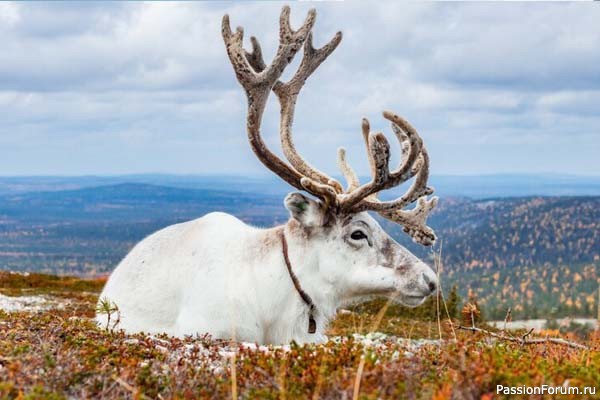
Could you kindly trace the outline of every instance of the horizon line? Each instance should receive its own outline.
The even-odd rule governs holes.
[[[137,173],[114,173],[66,174],[19,174],[5,175],[0,173],[0,179],[11,178],[106,178],[156,176],[189,177],[216,177],[239,178],[264,179],[270,178],[275,179],[279,179],[276,175],[267,173],[261,174],[253,174],[231,173],[224,172],[220,173],[183,173],[161,172],[141,172]],[[489,177],[542,177],[549,178],[553,177],[560,178],[583,178],[600,179],[600,174],[583,174],[544,172],[495,172],[493,173],[473,173],[459,174],[455,173],[445,174],[430,174],[430,177],[451,178],[466,178]],[[361,175],[360,178],[370,178],[366,175]],[[334,177],[341,177],[341,175],[333,174]]]

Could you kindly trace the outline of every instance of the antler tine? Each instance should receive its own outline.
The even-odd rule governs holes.
[[[286,66],[290,63],[305,41],[315,22],[316,18],[316,9],[310,9],[302,26],[296,31],[292,31],[289,20],[290,9],[287,5],[282,8],[280,19],[280,43],[276,55],[273,60],[271,65],[264,71],[265,75],[270,76],[277,76],[271,83],[275,84],[283,72]]]
[[[365,144],[365,145],[368,149],[368,143],[370,131],[370,124],[368,119],[363,117],[361,125],[362,134]],[[372,158],[371,159],[370,154],[371,153],[367,152],[369,161],[369,166],[370,164],[371,169],[373,169],[374,162]]]
[[[342,38],[341,32],[337,32],[335,36],[325,45],[319,49],[314,48],[312,42],[312,33],[309,33],[306,41],[304,45],[303,57],[300,65],[294,76],[287,83],[277,82],[273,88],[281,104],[281,141],[284,154],[293,167],[303,174],[319,182],[332,186],[338,194],[343,192],[341,184],[336,180],[311,165],[300,155],[296,149],[292,139],[292,127],[297,97],[306,80],[318,67],[338,46]]]
[[[290,24],[290,6],[284,5],[280,14],[280,21],[279,19],[280,27],[280,40],[283,41],[287,37],[292,35],[293,31]],[[309,10],[313,12],[313,9]]]
[[[360,186],[360,182],[358,176],[352,168],[347,161],[346,156],[346,152],[344,148],[338,148],[338,155],[337,159],[338,163],[338,167],[342,173],[347,182],[347,187],[346,192],[350,192],[356,189]]]
[[[222,20],[222,36],[224,40],[227,52],[235,72],[237,79],[247,92],[257,81],[257,76],[250,65],[243,49],[243,34],[244,32],[242,27],[237,27],[235,34],[231,30],[229,17],[226,13]]]
[[[390,148],[389,143],[386,138],[381,132],[376,133],[370,132],[367,137],[367,151],[371,165],[372,177],[371,181],[343,195],[340,203],[342,209],[349,210],[358,203],[366,201],[365,199],[379,192],[386,184],[389,179],[389,168]],[[367,124],[363,124],[363,128]]]
[[[403,230],[412,237],[415,242],[426,246],[430,246],[436,241],[436,236],[433,230],[425,224],[428,215],[437,204],[439,198],[435,197],[428,200],[424,197],[420,197],[415,208],[410,210],[401,210],[399,209],[379,212],[380,215],[392,221],[403,225]]]
[[[420,198],[430,195],[434,192],[433,188],[427,186],[427,183],[429,175],[429,159],[428,154],[425,148],[422,148],[422,152],[417,163],[420,164],[411,169],[411,177],[416,176],[415,180],[405,194],[398,198],[392,201],[371,201],[371,199],[366,199],[362,201],[356,206],[356,210],[372,210],[380,213],[383,212],[400,209],[406,206]]]
[[[392,128],[400,143],[403,155],[402,161],[399,167],[394,171],[390,173],[390,179],[387,183],[386,188],[390,188],[398,185],[408,180],[413,176],[412,169],[420,153],[423,146],[422,141],[415,128],[403,118],[389,111],[384,111],[383,116],[391,122]]]
[[[307,16],[301,27],[295,31],[291,28],[290,21],[290,7],[284,4],[280,16],[280,44],[288,43],[291,37],[297,36],[296,37],[301,40],[295,41],[298,45],[304,42],[307,36],[313,28],[316,18],[316,10],[312,7],[308,12]],[[295,49],[296,53],[299,49]]]
[[[301,184],[304,189],[318,197],[322,199],[325,203],[325,209],[328,209],[332,205],[337,204],[337,194],[335,190],[329,185],[318,182],[304,176],[301,180]]]
[[[363,138],[367,149],[369,148],[369,143],[370,125],[369,120],[364,116],[361,122],[361,129]],[[372,176],[375,174],[375,164],[374,160],[369,151],[367,151],[367,155]],[[375,192],[364,198],[377,201],[377,192]]]
[[[338,165],[348,184],[348,186],[345,192],[347,194],[354,191],[360,187],[360,182],[357,175],[347,161],[346,156],[345,149],[341,148],[338,151]],[[371,168],[372,176],[375,176],[377,169],[376,163],[373,154],[370,150],[369,140],[370,134],[370,124],[367,118],[362,119],[361,127],[362,135],[367,149],[367,153],[369,164]],[[377,192],[365,197],[365,199],[376,200]]]
[[[368,119],[367,118],[363,118],[361,124],[361,131],[367,151],[367,155],[372,176],[374,176],[375,172],[375,162],[370,151],[369,150],[369,136],[371,132],[370,129],[370,124]]]
[[[394,132],[400,144],[401,148],[401,160],[403,160],[407,157],[410,146],[408,135],[397,125],[393,123],[391,125]]]
[[[244,51],[245,56],[249,63],[256,72],[262,72],[266,67],[263,57],[261,47],[256,37],[252,36],[250,39],[252,47],[252,51],[250,52]]]
[[[376,188],[382,187],[388,179],[389,173],[390,145],[383,133],[378,132],[376,133],[370,133],[368,141],[369,145],[368,148],[370,157],[373,161],[373,171],[372,182],[373,188],[367,191],[369,194],[377,192]]]
[[[296,31],[291,30],[289,23],[289,16],[290,10],[288,6],[283,6],[280,18],[280,43],[276,54],[271,65],[266,66],[262,58],[262,53],[256,37],[251,38],[253,53],[248,53],[243,48],[243,28],[238,27],[233,34],[230,27],[229,15],[224,15],[222,23],[222,35],[231,61],[239,81],[246,90],[250,91],[253,86],[260,86],[263,90],[268,89],[267,94],[278,80],[286,67],[293,59],[306,39],[315,22],[316,14],[314,9],[310,10],[303,25]]]
[[[341,41],[342,37],[342,33],[338,31],[329,42],[319,49],[315,49],[312,42],[313,38],[312,32],[308,33],[307,39],[304,43],[303,56],[301,63],[297,71],[291,79],[286,83],[280,82],[273,88],[277,95],[284,94],[290,95],[293,94],[297,95],[307,79],[320,65],[337,47]]]

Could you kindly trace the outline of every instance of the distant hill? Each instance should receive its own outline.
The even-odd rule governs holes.
[[[524,198],[503,198],[479,200],[459,199],[442,199],[437,209],[430,218],[430,225],[435,228],[439,238],[438,249],[442,247],[443,277],[447,286],[458,283],[461,294],[466,298],[471,292],[487,310],[490,318],[503,318],[507,308],[511,307],[517,316],[525,317],[564,316],[570,315],[595,316],[598,298],[597,292],[600,280],[600,197],[528,197]],[[403,235],[400,227],[383,221],[388,232],[392,232],[401,243],[423,258],[432,258],[431,251],[416,245]]]
[[[600,196],[530,197],[473,199],[462,197],[443,197],[430,220],[440,239],[438,247],[443,247],[443,281],[448,289],[451,284],[458,284],[462,296],[476,295],[491,316],[499,317],[509,305],[523,315],[590,315],[595,308],[597,281],[600,269]],[[23,270],[86,275],[106,274],[113,268],[132,246],[145,236],[167,225],[196,218],[212,211],[228,212],[251,224],[268,227],[283,222],[288,218],[278,189],[250,191],[256,181],[231,183],[230,188],[212,189],[173,187],[135,182],[53,191],[14,191],[0,196],[0,269]],[[431,250],[415,245],[397,225],[382,221],[387,231],[421,258],[432,261]],[[246,190],[235,190],[239,186]]]
[[[124,218],[132,220],[154,220],[180,218],[188,219],[194,216],[198,217],[210,211],[242,212],[245,217],[253,215],[255,219],[271,222],[281,209],[282,199],[276,196],[223,190],[191,189],[136,183],[123,183],[119,184],[72,190],[33,192],[0,196],[0,214],[16,218],[20,221],[37,221],[104,220],[120,220]],[[252,209],[260,207],[260,213],[252,213]]]
[[[223,211],[236,215],[248,223],[260,226],[268,226],[277,221],[282,222],[288,218],[280,197],[267,195],[218,190],[185,189],[135,183],[113,185],[64,191],[23,193],[0,196],[0,269],[91,275],[109,272],[129,250],[142,238],[155,231],[171,224],[197,218],[212,211]]]
[[[138,183],[178,188],[256,193],[268,195],[284,195],[293,189],[275,176],[249,177],[241,176],[195,175],[141,174],[141,175],[106,176],[46,177],[33,176],[27,177],[0,177],[0,195],[47,191],[59,191],[80,189],[90,187],[107,186],[128,183]],[[461,176],[433,175],[429,181],[436,189],[436,193],[443,197],[464,197],[477,198],[535,196],[600,196],[600,176],[594,177],[563,175],[539,174],[535,175],[501,175]],[[366,182],[368,177],[362,177],[361,181]]]
[[[522,198],[503,198],[476,200],[451,198],[441,199],[437,208],[429,219],[429,223],[436,231],[443,246],[444,260],[446,264],[452,266],[453,271],[476,271],[487,270],[491,271],[523,265],[554,265],[565,262],[572,263],[583,263],[595,261],[600,257],[600,197],[524,197]],[[401,232],[401,227],[384,221],[387,230],[395,233],[401,242],[415,252],[424,255],[424,248],[413,244]]]

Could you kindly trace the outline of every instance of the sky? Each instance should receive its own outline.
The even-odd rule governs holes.
[[[339,29],[345,35],[340,46],[308,80],[298,100],[294,129],[295,143],[301,154],[320,169],[336,174],[336,149],[346,147],[349,161],[364,176],[369,172],[360,130],[361,117],[369,117],[372,128],[389,134],[394,162],[400,153],[381,111],[390,109],[405,117],[418,129],[430,153],[433,175],[472,175],[506,173],[550,173],[600,176],[600,2],[570,3],[301,2],[292,4],[292,27],[299,27],[310,7],[316,7],[315,46],[324,45]],[[169,2],[1,3],[0,15],[0,175],[67,175],[155,173],[268,175],[251,151],[245,134],[246,99],[228,61],[220,33],[221,17],[228,12],[233,26],[243,25],[247,38],[257,35],[267,60],[273,56],[277,43],[280,2]],[[262,132],[269,146],[279,152],[278,105],[272,97],[265,113]],[[291,77],[299,60],[298,56],[283,77]]]

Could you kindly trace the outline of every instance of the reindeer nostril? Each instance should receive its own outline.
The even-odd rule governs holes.
[[[432,280],[431,279],[427,274],[423,273],[423,278],[427,285],[431,293],[435,292],[437,288],[436,282]]]
[[[428,286],[429,286],[429,288],[432,293],[435,292],[436,288],[436,284],[434,282],[430,282]]]

